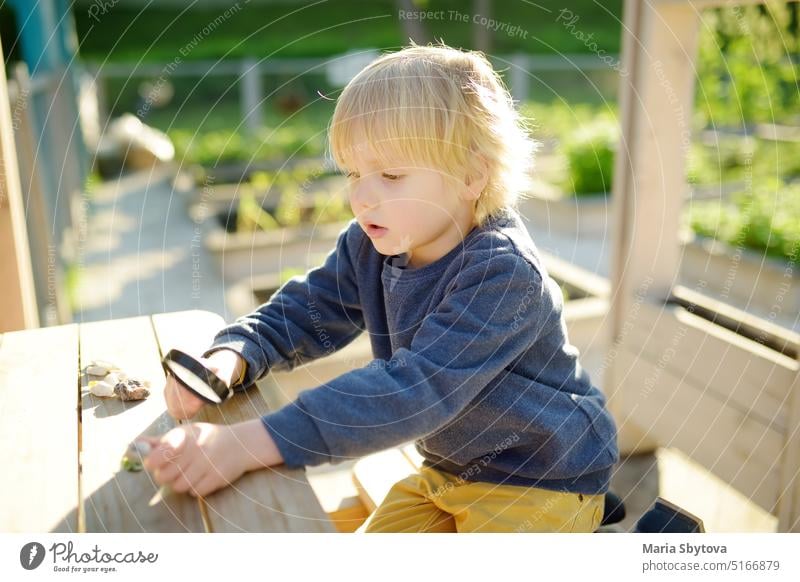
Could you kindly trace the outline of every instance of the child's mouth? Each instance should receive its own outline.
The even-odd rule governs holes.
[[[383,227],[373,224],[367,224],[366,229],[368,235],[372,238],[379,238],[385,235],[388,230],[387,228]]]

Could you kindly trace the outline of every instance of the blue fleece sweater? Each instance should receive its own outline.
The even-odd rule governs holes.
[[[220,331],[205,356],[220,348],[234,349],[247,361],[247,373],[240,389],[247,389],[271,370],[289,370],[346,346],[365,330],[369,334],[374,360],[317,387],[302,391],[294,402],[261,418],[289,467],[341,462],[414,440],[426,464],[469,480],[539,487],[590,494],[607,492],[612,466],[619,460],[615,423],[605,407],[605,399],[578,362],[579,351],[569,343],[560,288],[549,276],[518,212],[508,208],[469,232],[463,241],[443,257],[421,268],[409,268],[406,254],[387,256],[378,253],[355,219],[340,234],[336,245],[321,266],[285,283],[264,305]]]

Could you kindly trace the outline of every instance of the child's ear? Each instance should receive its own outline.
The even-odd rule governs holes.
[[[465,193],[468,200],[474,200],[478,199],[488,183],[489,174],[488,169],[488,164],[484,156],[475,153],[472,157],[472,165],[467,170],[464,182],[465,184]]]

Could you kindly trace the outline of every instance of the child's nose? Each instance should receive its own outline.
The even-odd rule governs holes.
[[[355,213],[358,214],[357,210],[370,210],[376,207],[379,201],[373,190],[366,184],[364,180],[360,180],[358,183],[352,186],[350,199]]]

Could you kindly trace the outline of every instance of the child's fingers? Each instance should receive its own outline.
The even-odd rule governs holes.
[[[200,463],[195,463],[177,475],[171,483],[171,486],[174,491],[180,493],[185,493],[189,491],[200,482],[204,475],[205,468]]]
[[[208,472],[189,489],[189,494],[195,497],[199,496],[204,497],[223,486],[218,475],[216,475],[212,472]]]
[[[183,427],[177,427],[164,435],[154,443],[153,449],[144,461],[145,468],[149,471],[156,471],[169,464],[174,463],[180,456],[186,445],[186,433]]]
[[[160,485],[172,485],[179,478],[182,473],[181,468],[176,464],[167,464],[154,470],[153,475],[156,482]]]

